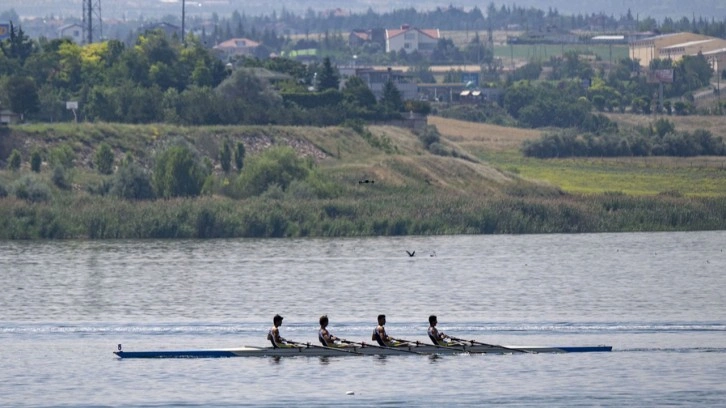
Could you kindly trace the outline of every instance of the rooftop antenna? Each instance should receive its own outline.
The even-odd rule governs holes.
[[[94,39],[99,41],[102,37],[101,1],[102,0],[82,0],[83,8],[82,16],[83,22],[83,33],[86,44],[90,44],[94,42]]]

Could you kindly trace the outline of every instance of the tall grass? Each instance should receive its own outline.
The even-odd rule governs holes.
[[[442,195],[410,192],[397,195],[387,194],[366,200],[343,198],[326,200],[314,199],[300,200],[255,198],[242,200],[213,197],[134,202],[94,196],[72,196],[50,202],[30,203],[10,197],[0,199],[0,239],[76,238],[91,239],[126,238],[212,238],[235,237],[296,237],[410,235],[595,232],[700,230],[726,229],[726,200],[715,198],[693,198],[673,196],[637,197],[616,193],[593,196],[524,196]]]

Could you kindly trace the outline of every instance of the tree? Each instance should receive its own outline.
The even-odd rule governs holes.
[[[237,169],[238,173],[242,171],[244,165],[245,153],[245,148],[243,143],[239,141],[236,145],[234,157],[236,169]]]
[[[651,131],[653,134],[657,135],[661,138],[665,136],[666,134],[671,133],[675,133],[676,129],[675,128],[675,124],[669,120],[665,119],[659,118],[652,124]]]
[[[94,161],[97,169],[102,174],[110,174],[113,172],[114,154],[111,148],[106,142],[100,144],[99,148],[96,153]]]
[[[172,146],[161,153],[156,160],[153,177],[153,183],[158,195],[165,198],[175,197],[196,196],[200,194],[205,179],[207,175],[207,170],[194,156],[191,150],[186,146]]]
[[[239,190],[243,196],[254,196],[262,194],[269,188],[275,185],[284,190],[289,186],[292,181],[305,179],[308,175],[309,171],[306,161],[298,157],[293,149],[289,147],[274,147],[267,150],[259,155],[252,158],[247,166],[245,171],[241,173],[237,180]]]
[[[54,168],[59,167],[68,168],[72,168],[75,158],[75,153],[70,145],[64,143],[50,150],[50,163]]]
[[[486,46],[480,39],[477,31],[474,37],[470,43],[466,45],[465,52],[466,59],[479,65],[493,61],[493,52],[489,49]]]
[[[376,100],[375,96],[366,83],[359,77],[354,76],[346,81],[343,91],[344,100],[359,107],[367,109],[373,109],[376,104]]]
[[[131,200],[135,200],[154,199],[154,194],[150,178],[147,172],[137,164],[132,161],[129,156],[120,167],[114,178],[111,189],[111,194],[118,197]]]
[[[220,97],[219,116],[224,123],[235,124],[265,124],[274,123],[284,116],[284,112],[282,108],[282,99],[265,80],[256,76],[252,70],[242,68],[236,70],[215,89],[215,93]]]
[[[503,100],[504,100],[504,107],[510,115],[516,118],[519,116],[519,111],[534,101],[537,93],[535,89],[530,83],[529,81],[519,81],[506,89]]]
[[[39,97],[37,88],[35,82],[32,78],[23,76],[14,76],[9,79],[7,85],[7,94],[10,104],[10,108],[15,112],[20,114],[21,118],[30,113],[36,113],[39,109]]]
[[[19,151],[17,149],[13,149],[10,156],[9,155],[8,164],[8,169],[15,171],[19,170],[22,162],[22,158]]]
[[[318,76],[318,91],[322,91],[330,89],[338,90],[339,86],[339,79],[338,75],[332,65],[329,57],[325,57],[322,69]]]
[[[222,150],[220,153],[220,164],[224,173],[228,173],[231,167],[231,158],[232,154],[231,150],[227,141],[223,142]]]
[[[537,80],[541,74],[542,70],[543,70],[541,62],[532,61],[527,64],[521,67],[516,69],[512,75],[512,81],[527,80]]]
[[[32,171],[37,173],[40,172],[42,163],[42,158],[41,154],[38,150],[34,150],[31,155],[31,161],[30,159],[31,169]]]
[[[386,110],[391,113],[395,113],[403,111],[404,106],[401,94],[400,92],[391,79],[389,79],[385,84],[383,90],[383,96],[381,100],[381,103]]]
[[[83,52],[87,51],[79,45],[69,41],[65,41],[59,45],[57,53],[59,57],[58,66],[58,71],[54,76],[54,81],[56,86],[73,92],[77,92],[85,82],[82,74],[83,70]]]
[[[18,61],[20,66],[24,64],[26,60],[33,52],[33,43],[20,27],[16,29],[12,22],[10,24],[10,29],[9,38],[5,41],[0,41],[0,49],[8,59],[14,59]]]

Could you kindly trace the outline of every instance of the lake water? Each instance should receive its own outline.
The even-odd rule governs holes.
[[[416,237],[277,240],[0,242],[0,406],[119,406],[142,407],[191,406],[571,406],[726,406],[726,232]],[[333,334],[356,341],[368,341],[378,313],[388,314],[387,330],[392,336],[426,341],[427,315],[438,314],[440,329],[454,336],[507,345],[613,345],[613,353],[428,356],[339,357],[119,360],[112,353],[120,342],[126,350],[209,348],[266,345],[265,335],[276,312],[286,317],[280,333],[291,340],[316,342],[318,316],[329,314]]]

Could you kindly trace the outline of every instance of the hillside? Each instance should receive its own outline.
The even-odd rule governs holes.
[[[539,132],[431,117],[429,122],[439,128],[441,149],[456,156],[433,155],[410,130],[388,126],[371,126],[360,133],[348,128],[279,127],[273,126],[181,127],[164,125],[76,124],[26,125],[0,130],[0,235],[0,239],[286,237],[329,236],[646,231],[726,229],[726,163],[723,158],[706,158],[527,159],[518,150],[523,140],[539,137]],[[94,156],[102,141],[113,148],[117,169],[128,154],[134,163],[151,171],[158,153],[183,138],[201,161],[211,164],[212,174],[205,181],[206,192],[203,196],[144,199],[122,199],[113,189],[125,173],[118,170],[112,175],[101,175],[94,167]],[[266,184],[261,193],[244,194],[245,166],[241,175],[222,172],[218,155],[223,144],[243,143],[247,152],[245,163],[252,163],[272,146],[289,146],[312,163],[309,174],[292,184]],[[60,149],[73,152],[73,167],[58,173],[47,160]],[[23,158],[19,171],[7,170],[8,153],[16,148]],[[29,155],[37,150],[44,159],[40,173],[30,172]]]
[[[147,168],[151,168],[154,155],[174,139],[182,138],[194,145],[201,155],[211,159],[217,172],[221,171],[218,157],[222,143],[244,142],[248,156],[253,156],[274,145],[290,145],[300,156],[312,158],[325,173],[345,185],[368,179],[393,187],[434,187],[438,189],[495,193],[526,180],[540,186],[543,182],[565,191],[588,192],[622,191],[632,194],[655,194],[675,188],[687,195],[715,195],[724,185],[724,174],[717,172],[726,165],[722,157],[655,157],[592,159],[530,160],[521,156],[519,149],[524,140],[539,138],[541,131],[468,122],[432,116],[428,120],[440,131],[442,144],[474,159],[472,160],[432,155],[411,131],[393,126],[369,126],[370,136],[364,137],[347,128],[331,127],[327,128],[259,126],[180,127],[167,125],[79,124],[30,125],[13,127],[0,132],[0,162],[3,166],[12,149],[18,149],[25,160],[24,167],[32,151],[39,150],[47,157],[52,148],[61,145],[70,146],[76,155],[75,165],[93,181],[97,178],[93,170],[93,157],[99,142],[106,141],[113,149],[118,163],[127,152]],[[679,130],[692,131],[701,127],[726,140],[726,118],[685,116],[668,117]],[[613,180],[634,179],[633,175],[643,174],[643,169],[676,169],[681,173],[665,175],[657,190],[625,184],[619,185]],[[640,115],[609,115],[623,127],[647,126],[655,119]],[[594,167],[610,175],[609,180],[600,178],[599,185],[577,186]],[[572,176],[552,178],[554,168],[563,173],[562,166],[567,166]],[[12,175],[2,172],[0,179],[9,181]],[[50,170],[46,159],[42,168]]]
[[[60,145],[70,146],[76,154],[76,166],[84,172],[93,173],[93,158],[98,144],[103,140],[113,148],[117,163],[128,152],[147,168],[151,168],[154,155],[173,139],[182,138],[194,145],[201,155],[212,159],[216,169],[220,172],[219,157],[220,147],[225,140],[230,143],[243,142],[250,157],[274,145],[287,145],[293,147],[300,156],[312,158],[323,169],[341,182],[350,183],[368,179],[395,187],[433,185],[446,189],[490,189],[512,182],[513,178],[485,164],[448,157],[435,156],[425,150],[415,135],[406,129],[389,126],[373,126],[369,128],[372,140],[367,140],[349,129],[333,127],[327,128],[253,126],[233,127],[180,127],[164,125],[141,126],[116,124],[83,124],[69,124],[18,126],[0,135],[0,157],[7,158],[13,149],[18,149],[26,159],[25,168],[29,166],[27,159],[33,151],[38,150],[47,158],[50,150]],[[442,142],[463,151],[475,153],[497,143],[490,138],[477,138],[466,133],[466,124],[462,122]],[[511,148],[523,135],[531,135],[536,133],[492,126],[479,125],[478,129],[485,128],[506,146]],[[390,152],[374,147],[375,141],[384,141],[394,149]],[[434,125],[446,127],[448,122],[443,119],[431,119]],[[47,160],[43,164],[44,171],[50,171]]]

